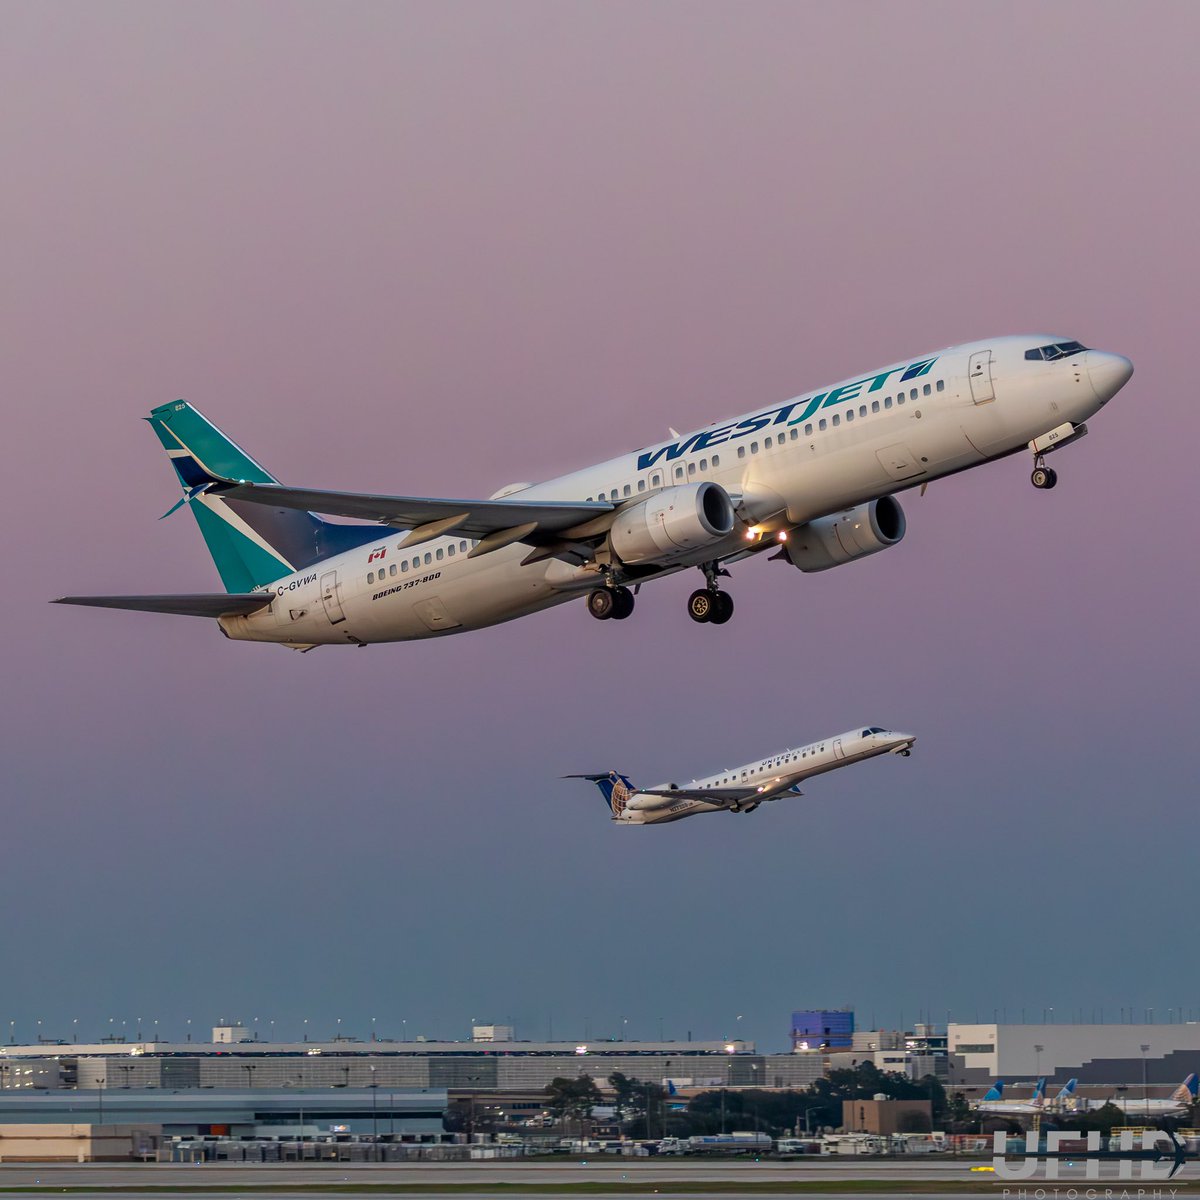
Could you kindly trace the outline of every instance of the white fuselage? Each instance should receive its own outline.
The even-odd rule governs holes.
[[[1029,334],[957,346],[847,380],[837,385],[552,480],[520,489],[521,500],[599,500],[630,505],[659,489],[708,479],[722,486],[736,501],[738,522],[729,537],[694,559],[664,565],[661,574],[766,548],[777,535],[804,523],[1012,453],[1064,423],[1081,424],[1096,413],[1128,378],[1128,360],[1094,350],[1055,361],[1028,361],[1024,352],[1054,338]],[[603,582],[597,562],[580,565],[554,558],[523,564],[531,549],[523,543],[468,559],[473,541],[444,536],[405,551],[401,532],[381,526],[379,541],[338,555],[266,586],[276,600],[256,614],[220,618],[229,637],[304,646],[410,640],[481,628],[539,611],[582,595]]]
[[[677,799],[634,791],[614,819],[621,823],[640,824],[663,823],[702,813],[732,810],[749,812],[764,800],[772,800],[789,794],[788,790],[803,780],[880,755],[908,750],[915,742],[914,735],[873,728],[858,728],[811,744],[783,751],[773,756],[682,785],[689,792],[735,787],[753,787],[762,800],[753,797],[733,804],[723,797],[709,801],[692,796]],[[662,783],[647,791],[655,793],[668,792],[678,787],[676,783]]]

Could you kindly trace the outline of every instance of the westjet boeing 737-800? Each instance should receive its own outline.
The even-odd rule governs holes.
[[[62,603],[210,617],[232,639],[280,643],[294,648],[409,640],[487,627],[585,595],[593,617],[620,620],[631,615],[637,585],[688,568],[701,569],[706,583],[688,598],[692,620],[720,624],[732,616],[732,599],[719,585],[730,564],[767,552],[804,572],[822,571],[894,546],[903,538],[907,522],[894,494],[1026,449],[1033,455],[1033,486],[1047,490],[1057,481],[1044,456],[1085,435],[1086,424],[1131,377],[1130,360],[1052,335],[996,337],[904,361],[541,484],[511,484],[486,501],[333,492],[283,486],[185,401],[159,406],[148,418],[179,476],[185,503],[196,519],[227,590],[218,594],[64,597]],[[373,523],[333,524],[316,513]]]
[[[753,812],[761,803],[785,795],[801,795],[797,784],[808,778],[887,753],[908,756],[915,741],[914,735],[891,731],[874,726],[847,732],[698,780],[682,787],[671,782],[644,789],[635,787],[627,776],[614,771],[598,774],[567,775],[596,783],[606,799],[614,821],[630,824],[666,823],[697,814],[722,811]]]

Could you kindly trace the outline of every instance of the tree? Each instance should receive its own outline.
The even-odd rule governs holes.
[[[582,1074],[574,1080],[563,1077],[556,1077],[544,1089],[547,1099],[547,1107],[561,1124],[573,1119],[578,1122],[581,1137],[584,1129],[584,1124],[594,1107],[603,1102],[603,1097],[591,1076]]]

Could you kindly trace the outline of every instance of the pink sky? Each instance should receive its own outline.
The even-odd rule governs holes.
[[[5,551],[14,620],[3,643],[4,911],[3,959],[37,967],[7,975],[0,1023],[145,1012],[385,1021],[456,1037],[473,1016],[515,1020],[524,1034],[602,1032],[627,1014],[638,1034],[725,1036],[738,1012],[748,1035],[782,1045],[791,1007],[846,1001],[893,1022],[925,1011],[1198,1005],[1175,923],[1143,903],[1195,876],[1197,695],[1195,449],[1200,423],[1188,383],[1197,307],[1196,6],[1189,4],[689,3],[2,5],[3,292]],[[577,605],[492,631],[434,643],[299,654],[226,642],[205,622],[48,608],[61,593],[212,590],[218,579],[186,514],[156,523],[178,493],[142,416],[161,401],[186,396],[287,482],[412,494],[475,495],[546,476],[953,341],[1041,329],[1130,355],[1138,373],[1082,444],[1063,453],[1054,494],[1034,493],[1021,459],[994,465],[905,499],[910,533],[893,553],[816,578],[761,563],[735,572],[735,622],[719,631],[685,619],[686,577],[645,590],[633,621],[599,625]],[[699,773],[863,721],[915,729],[917,754],[814,782],[804,801],[653,830],[611,829],[597,795],[556,776],[617,765],[641,781]],[[928,955],[897,929],[947,942]]]

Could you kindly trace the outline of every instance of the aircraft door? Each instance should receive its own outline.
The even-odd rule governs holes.
[[[342,607],[337,570],[332,570],[323,574],[321,578],[321,601],[329,621],[333,625],[343,622],[346,618]]]
[[[832,744],[835,760],[844,760],[846,757],[842,739],[834,739]]]
[[[990,349],[973,353],[969,360],[968,374],[973,401],[977,405],[995,400],[995,395],[991,372],[992,368],[992,353]]]

